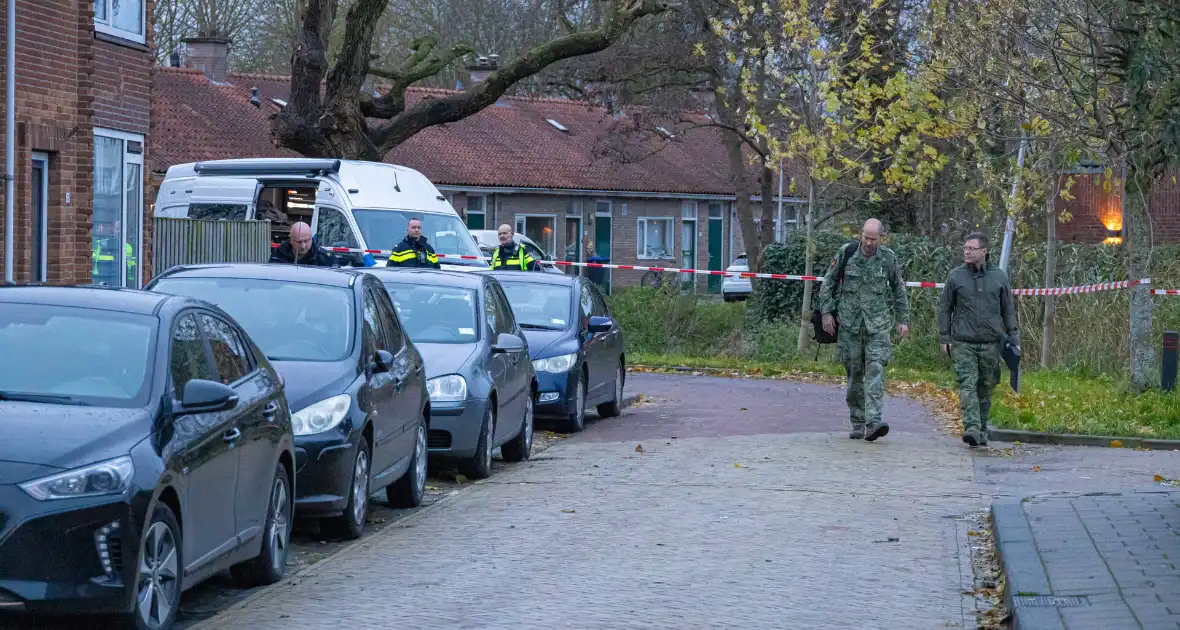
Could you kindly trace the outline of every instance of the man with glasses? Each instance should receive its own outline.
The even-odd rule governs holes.
[[[959,395],[964,434],[962,440],[972,447],[987,444],[987,425],[993,392],[999,380],[1002,348],[1005,343],[1018,352],[1020,341],[1014,302],[1008,277],[1004,271],[989,265],[989,240],[986,234],[975,232],[968,235],[963,248],[963,264],[951,271],[942,291],[937,319],[940,332],[940,350],[953,358],[955,375],[959,386]]]

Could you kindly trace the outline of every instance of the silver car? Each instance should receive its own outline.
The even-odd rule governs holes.
[[[382,281],[393,300],[401,323],[423,358],[430,401],[429,453],[436,457],[459,460],[466,476],[480,480],[491,475],[492,452],[499,447],[505,461],[521,461],[530,458],[534,427],[534,414],[538,385],[527,342],[500,284],[490,275],[427,269],[370,268],[366,270]]]

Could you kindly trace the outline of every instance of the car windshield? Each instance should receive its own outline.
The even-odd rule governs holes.
[[[522,328],[564,330],[570,327],[574,320],[572,313],[573,308],[572,287],[552,284],[531,283],[506,279],[500,279],[502,287],[507,296],[516,319]]]
[[[330,362],[343,360],[351,354],[355,311],[352,291],[341,287],[263,279],[243,278],[173,277],[161,279],[152,287],[153,291],[192,297],[216,304],[236,320],[264,353],[273,360]]]
[[[136,407],[145,405],[150,394],[157,320],[151,316],[83,308],[27,304],[2,304],[0,308],[0,382],[0,400],[11,400],[121,407]]]
[[[357,209],[352,212],[368,248],[388,250],[406,237],[406,229],[410,219],[417,217],[422,221],[422,234],[438,254],[481,257],[482,253],[464,224],[457,215],[398,210]],[[439,262],[486,268],[486,263],[479,260],[467,260],[443,257]],[[376,258],[389,258],[381,255]]]
[[[480,338],[476,315],[476,295],[474,290],[456,287],[425,286],[390,282],[385,285],[394,302],[400,321],[414,343],[466,344],[475,342]]]

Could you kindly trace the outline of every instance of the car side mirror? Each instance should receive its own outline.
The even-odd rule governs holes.
[[[592,316],[589,321],[589,331],[594,334],[609,332],[614,326],[613,320],[609,317],[603,316]]]
[[[387,373],[393,370],[394,356],[389,351],[378,349],[374,354],[372,361],[372,368],[375,373]]]
[[[507,333],[500,333],[496,338],[492,346],[493,353],[505,353],[520,352],[526,349],[526,345],[523,339],[513,334]]]
[[[236,407],[239,401],[239,396],[233,389],[221,383],[213,381],[198,379],[194,379],[186,382],[181,400],[175,411],[179,414],[214,413],[232,410]]]

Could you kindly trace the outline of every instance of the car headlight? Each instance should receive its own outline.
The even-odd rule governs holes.
[[[561,355],[533,361],[534,369],[538,372],[548,372],[558,374],[568,372],[575,365],[577,357],[577,353],[571,353],[569,354]]]
[[[465,379],[459,375],[447,375],[429,379],[427,382],[428,395],[432,401],[441,402],[453,402],[466,400],[467,394],[467,387]]]
[[[62,473],[19,484],[20,488],[33,498],[41,501],[80,498],[123,493],[130,485],[134,472],[134,465],[129,455],[94,464]]]
[[[347,417],[351,404],[351,397],[347,394],[342,394],[318,402],[308,406],[292,415],[292,425],[294,434],[298,436],[311,435],[324,432],[337,427]]]

